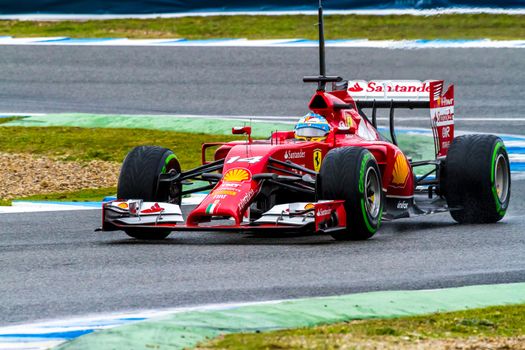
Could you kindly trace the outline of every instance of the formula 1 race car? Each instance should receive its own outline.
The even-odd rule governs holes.
[[[303,124],[324,119],[329,124],[324,134],[301,134],[296,131],[276,131],[267,140],[251,140],[251,127],[233,128],[233,134],[245,134],[248,139],[220,144],[204,144],[202,148],[202,166],[183,172],[175,155],[168,149],[156,146],[140,146],[132,150],[124,161],[119,178],[117,200],[103,204],[102,231],[124,230],[129,236],[140,239],[163,239],[173,231],[289,232],[327,234],[338,240],[359,240],[371,238],[380,227],[382,221],[446,211],[459,223],[492,223],[503,219],[509,204],[511,181],[508,155],[501,139],[492,135],[469,135],[454,137],[454,86],[445,89],[444,81],[344,81],[341,77],[325,75],[323,13],[319,7],[319,36],[320,76],[303,77],[304,82],[317,84],[317,90],[309,102],[312,120],[305,119]],[[429,109],[435,149],[435,159],[414,162],[398,147],[394,124],[394,111],[401,108]],[[202,202],[185,216],[181,209],[181,197],[211,189]],[[376,113],[378,109],[390,109],[390,139],[377,132]],[[205,186],[183,190],[184,185],[196,180],[205,181]],[[206,161],[206,149],[216,147],[213,160]],[[427,167],[424,174],[416,177],[416,167]],[[326,88],[327,83],[333,84],[330,92]],[[372,111],[369,118],[364,109]]]

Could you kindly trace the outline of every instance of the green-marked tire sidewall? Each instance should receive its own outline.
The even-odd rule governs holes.
[[[505,146],[500,139],[495,145],[492,157],[491,166],[491,188],[494,199],[495,206],[497,211],[499,215],[504,216],[508,207],[510,195],[510,166],[508,157]],[[509,186],[506,200],[502,203],[497,193],[496,181],[495,177],[496,167],[496,160],[498,159],[499,155],[503,155],[505,158],[507,167],[507,171],[509,175]]]
[[[372,234],[376,233],[380,226],[381,222],[382,213],[383,207],[381,206],[378,216],[374,218],[370,215],[366,209],[365,201],[366,195],[364,190],[366,178],[366,174],[368,169],[375,164],[375,159],[371,153],[367,152],[362,155],[361,164],[359,168],[359,182],[360,204],[361,214],[363,219],[364,227]],[[379,174],[376,168],[376,172],[379,176]]]
[[[359,147],[344,147],[331,150],[325,157],[318,176],[317,191],[317,199],[343,200],[347,217],[346,231],[331,235],[338,240],[361,240],[370,238],[375,234],[380,226],[384,200],[384,195],[381,188],[381,174],[375,158],[367,149]],[[367,173],[372,167],[377,177],[377,187],[380,203],[376,217],[372,217],[366,207],[366,179]]]

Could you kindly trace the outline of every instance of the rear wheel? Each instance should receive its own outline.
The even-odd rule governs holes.
[[[180,173],[181,169],[177,159],[171,150],[157,146],[140,146],[133,149],[126,157],[123,163],[119,178],[117,192],[118,198],[127,199],[141,199],[145,201],[156,202],[168,202],[177,204],[181,204],[181,185],[176,185],[164,184],[159,182],[159,175],[165,173]],[[166,238],[170,234],[170,230],[160,230],[140,229],[129,229],[124,232],[134,238],[148,240],[158,240]]]
[[[376,161],[372,154],[365,148],[353,147],[345,147],[331,150],[324,159],[317,180],[317,199],[334,199],[345,200],[345,207],[347,218],[347,228],[344,232],[340,232],[332,235],[335,240],[363,240],[372,237],[380,227],[384,201],[384,197],[382,191],[380,171]]]
[[[459,223],[495,223],[503,218],[509,205],[511,188],[510,166],[508,156],[502,140],[494,135],[466,135],[455,138],[449,149],[446,160],[445,182],[444,186],[447,203],[451,210],[451,216]]]

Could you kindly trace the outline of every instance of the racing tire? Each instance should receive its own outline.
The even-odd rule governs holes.
[[[380,228],[384,202],[384,195],[382,189],[381,174],[375,158],[367,149],[358,147],[335,148],[328,152],[324,159],[319,173],[317,177],[316,190],[318,199],[335,200],[344,200],[347,226],[346,230],[331,234],[335,240],[363,240],[371,238]]]
[[[452,218],[459,223],[495,223],[503,218],[509,205],[511,189],[510,165],[508,155],[503,142],[499,137],[492,135],[464,135],[454,139],[447,153],[444,183],[445,195]]]
[[[157,146],[138,146],[128,153],[123,163],[118,181],[117,194],[117,198],[128,199],[140,199],[151,202],[169,202],[181,205],[181,191],[182,189],[180,185],[172,186],[160,184],[158,180],[160,174],[172,172],[181,173],[179,162],[171,150]],[[168,230],[160,230],[140,229],[125,229],[126,234],[134,238],[144,240],[160,240],[165,238],[172,232]]]

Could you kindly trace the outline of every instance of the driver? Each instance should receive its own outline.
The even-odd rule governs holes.
[[[315,141],[320,141],[325,140],[330,130],[330,126],[326,119],[322,116],[318,114],[310,112],[299,120],[294,129],[295,134],[295,138],[300,140]]]

